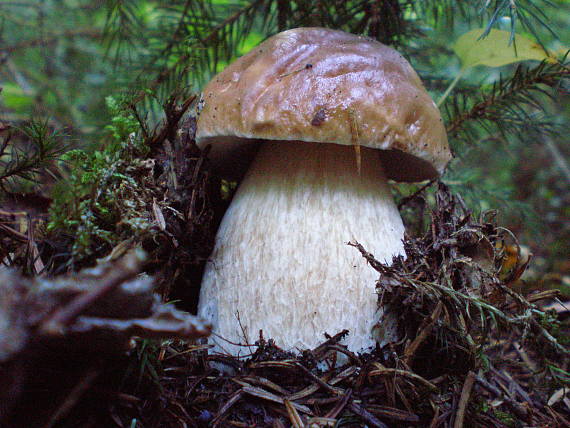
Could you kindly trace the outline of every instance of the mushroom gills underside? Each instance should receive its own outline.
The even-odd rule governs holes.
[[[287,350],[300,350],[315,347],[325,339],[324,332],[332,335],[347,328],[351,333],[342,341],[353,351],[363,351],[375,345],[372,331],[379,318],[375,284],[379,274],[368,265],[357,249],[346,244],[350,241],[358,241],[380,261],[390,262],[394,255],[403,254],[404,227],[383,172],[378,151],[362,147],[361,153],[361,172],[357,171],[353,146],[319,143],[270,141],[263,144],[239,187],[218,231],[214,250],[206,266],[200,294],[199,314],[213,324],[215,334],[211,339],[216,351],[239,355],[249,354],[255,348],[236,344],[252,344],[259,339],[261,330],[265,339],[273,338],[277,346]]]

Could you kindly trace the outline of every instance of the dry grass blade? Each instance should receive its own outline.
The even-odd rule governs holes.
[[[243,381],[259,385],[273,390],[282,395],[287,396],[291,393],[285,389],[277,384],[265,378],[258,376],[247,376],[242,378]]]
[[[300,363],[296,363],[296,366],[308,377],[320,386],[329,392],[333,394],[338,395],[344,394],[344,390],[339,388],[335,388],[328,384],[324,381],[315,375],[309,370]]]
[[[289,396],[288,399],[292,401],[296,401],[300,399],[305,398],[311,395],[317,391],[318,391],[319,387],[317,384],[313,384],[296,393]]]
[[[357,371],[357,367],[351,366],[339,373],[339,374],[329,381],[332,376],[332,372],[327,373],[319,379],[323,382],[328,382],[329,385],[334,385],[346,379],[352,375]],[[292,401],[296,401],[300,399],[305,398],[311,395],[319,389],[319,384],[315,383],[287,397]]]
[[[249,383],[237,378],[231,378],[230,380],[235,383],[243,387],[250,387],[253,386]]]
[[[332,379],[329,383],[329,384],[334,385],[346,379],[356,373],[358,369],[354,366],[350,366],[344,370]]]
[[[475,379],[475,374],[470,371],[463,385],[461,394],[456,415],[454,424],[454,428],[462,428],[465,417],[465,414]]]
[[[249,363],[249,367],[253,369],[270,368],[280,368],[295,369],[296,367],[294,359],[293,361],[269,361],[255,362]]]
[[[505,401],[507,405],[513,412],[516,416],[522,420],[526,420],[528,417],[528,413],[529,409],[522,404],[517,402],[501,392],[498,388],[491,384],[480,376],[476,376],[475,380],[484,388],[491,393]]]
[[[224,416],[232,406],[240,400],[244,394],[243,389],[235,392],[228,400],[220,409],[212,421],[212,426],[217,426],[222,420]]]
[[[412,372],[404,370],[399,369],[387,368],[378,368],[377,370],[373,370],[368,373],[368,377],[381,376],[387,376],[392,375],[406,377],[426,387],[432,391],[437,393],[438,389],[437,386],[420,376]],[[373,364],[378,367],[377,363]]]
[[[0,230],[8,234],[11,238],[20,242],[24,242],[24,243],[28,241],[28,237],[27,235],[1,223],[0,224]]]
[[[319,389],[321,385],[314,383],[309,386],[289,396],[288,395],[288,399],[292,401],[296,401],[300,399],[305,398],[311,395]],[[328,381],[332,377],[332,373],[327,373],[320,379],[324,382]]]
[[[274,402],[280,404],[284,404],[285,400],[282,398],[276,395],[257,387],[243,387],[241,391],[255,397]],[[299,411],[309,415],[313,415],[313,413],[308,407],[294,403],[291,403],[293,407]]]
[[[338,402],[325,416],[327,418],[336,418],[342,411],[348,403],[352,395],[352,389],[348,389],[344,395]]]
[[[371,404],[366,407],[372,413],[376,415],[381,416],[393,420],[407,422],[419,422],[419,416],[411,412],[402,410],[395,408],[384,406]]]
[[[289,400],[285,399],[284,402],[289,418],[294,428],[304,428],[305,426],[299,414],[293,405]]]
[[[350,410],[359,416],[369,424],[374,427],[379,428],[388,428],[388,426],[378,419],[366,409],[360,405],[352,401],[349,405]]]
[[[180,352],[174,351],[171,355],[165,356],[164,361],[177,357],[191,353],[207,350],[211,348],[213,346],[210,344],[206,344],[202,345],[188,345],[188,349],[185,350]]]
[[[343,354],[350,358],[350,359],[353,363],[358,365],[361,366],[362,362],[358,356],[354,353],[348,350],[345,346],[339,345],[329,345],[327,348],[328,351],[335,351]]]
[[[413,408],[412,405],[406,396],[406,395],[402,389],[402,388],[399,381],[398,383],[397,378],[394,381],[393,386],[396,393],[399,399],[403,404],[406,408],[407,410],[411,412]]]
[[[533,401],[527,392],[523,390],[519,384],[506,372],[502,370],[500,371],[495,368],[491,366],[491,372],[499,378],[503,379],[508,385],[507,394],[512,397],[514,393],[518,394],[521,399],[529,403]]]
[[[412,342],[406,348],[404,352],[404,361],[406,365],[410,366],[414,359],[416,353],[418,349],[421,345],[427,338],[430,334],[436,322],[441,314],[443,307],[443,302],[439,301],[435,309],[432,313],[429,318],[425,319],[420,327],[420,332]]]
[[[558,297],[562,295],[561,291],[557,289],[552,289],[554,290],[547,290],[532,294],[526,297],[527,301],[531,303],[543,300],[552,299]]]
[[[312,354],[318,359],[322,357],[325,353],[326,354],[330,345],[334,345],[336,344],[349,333],[348,330],[343,330],[328,339],[323,343],[318,346],[312,350]]]

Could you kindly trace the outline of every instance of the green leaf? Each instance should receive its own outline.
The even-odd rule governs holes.
[[[520,61],[529,60],[536,60],[541,61],[552,58],[540,47],[540,45],[525,37],[520,35],[516,35],[513,43],[510,32],[494,29],[490,31],[486,38],[480,39],[486,29],[476,29],[464,34],[458,39],[453,48],[458,57],[461,59],[463,69],[469,68],[479,65],[484,65],[490,67],[497,67]]]
[[[0,96],[3,100],[4,105],[9,109],[14,110],[18,112],[24,112],[32,106],[32,98],[30,95],[26,95],[22,88],[19,86],[9,82],[4,84],[4,86]]]

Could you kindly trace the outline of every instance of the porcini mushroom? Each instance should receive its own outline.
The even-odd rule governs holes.
[[[238,179],[248,168],[218,231],[214,249],[205,269],[200,296],[199,315],[212,323],[217,338],[212,339],[218,349],[235,354],[249,352],[236,344],[254,342],[262,329],[265,338],[273,338],[279,346],[289,350],[311,348],[322,342],[324,333],[334,334],[344,329],[351,331],[344,343],[355,352],[374,346],[373,326],[378,320],[378,297],[374,290],[377,274],[348,242],[355,239],[378,259],[388,262],[403,251],[404,228],[386,180],[417,181],[438,177],[451,157],[440,113],[409,63],[396,51],[372,39],[323,28],[299,28],[277,34],[234,62],[212,79],[203,92],[203,108],[198,119],[196,141],[201,148],[211,145],[210,158],[227,178]]]

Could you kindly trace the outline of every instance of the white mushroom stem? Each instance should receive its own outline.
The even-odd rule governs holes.
[[[273,338],[278,346],[288,350],[312,348],[324,341],[324,333],[335,334],[344,329],[351,331],[344,343],[355,352],[374,346],[373,327],[378,319],[375,283],[379,274],[370,267],[356,249],[346,244],[350,241],[358,241],[380,261],[391,261],[393,255],[402,254],[404,227],[390,192],[377,151],[362,147],[360,176],[354,164],[354,148],[350,146],[301,142],[265,142],[236,193],[218,231],[214,251],[206,267],[200,296],[199,315],[212,322],[217,337],[212,338],[218,350],[236,354],[248,354],[251,348],[232,345],[221,338],[234,343],[255,343],[262,329],[264,338]]]

